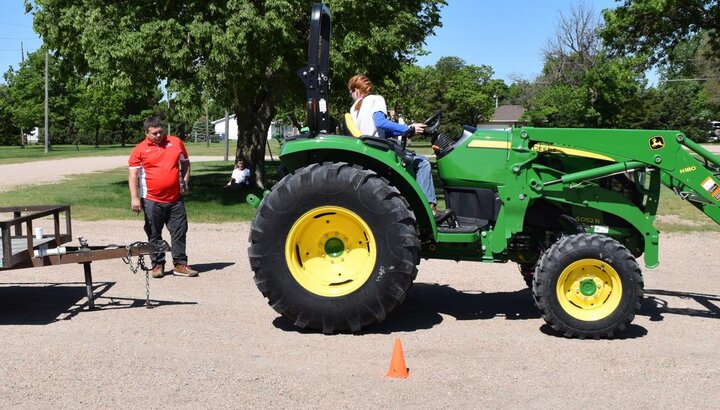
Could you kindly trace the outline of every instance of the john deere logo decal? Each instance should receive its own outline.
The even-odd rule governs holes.
[[[662,136],[655,136],[650,138],[649,143],[651,150],[658,150],[664,148],[665,145],[664,140]]]

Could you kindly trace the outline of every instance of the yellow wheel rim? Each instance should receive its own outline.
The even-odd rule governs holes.
[[[563,270],[557,282],[556,290],[558,299],[563,309],[574,318],[584,321],[593,321],[602,319],[609,316],[619,306],[622,296],[622,285],[620,277],[614,268],[601,260],[593,259],[582,259],[571,264]]]
[[[373,271],[377,257],[376,244],[371,230],[362,218],[348,209],[332,206],[323,206],[304,213],[291,227],[285,245],[285,257],[292,276],[305,289],[320,296],[337,297],[349,294],[360,288],[368,279]]]

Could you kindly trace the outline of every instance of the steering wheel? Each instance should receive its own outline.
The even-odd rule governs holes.
[[[440,123],[442,116],[443,110],[441,109],[433,113],[428,119],[423,122],[427,126],[422,134],[426,135],[433,135],[437,133]]]
[[[428,126],[424,130],[423,135],[428,135],[432,137],[436,137],[443,111],[442,109],[435,111],[426,121],[422,122]],[[401,138],[401,146],[404,151],[407,145],[408,138],[415,134],[415,128],[411,125],[408,130],[400,136]]]

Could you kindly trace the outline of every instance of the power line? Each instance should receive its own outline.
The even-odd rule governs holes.
[[[13,23],[6,22],[0,21],[0,24],[3,25],[8,25],[20,27],[27,28],[33,28],[30,26]]]
[[[704,81],[716,79],[720,79],[720,77],[716,77],[712,76],[714,77],[695,78],[675,79],[668,79],[662,80],[660,81],[669,82],[677,82],[698,81]]]

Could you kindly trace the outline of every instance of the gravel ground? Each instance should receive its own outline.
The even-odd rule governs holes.
[[[716,408],[720,396],[720,293],[713,286],[720,281],[713,244],[720,238],[718,233],[662,235],[660,268],[644,271],[646,292],[641,311],[623,337],[613,340],[572,340],[554,335],[539,315],[515,265],[423,260],[416,282],[403,305],[384,322],[359,335],[324,335],[299,331],[275,313],[255,287],[247,258],[248,223],[191,224],[188,236],[190,263],[201,272],[197,279],[172,276],[151,280],[151,297],[158,305],[151,309],[144,308],[145,276],[132,274],[120,259],[93,262],[97,311],[86,311],[82,267],[70,265],[0,272],[0,342],[3,346],[0,374],[0,408],[269,408],[563,408]],[[133,221],[73,222],[73,236],[83,235],[91,245],[124,244],[143,239],[141,218]],[[386,379],[394,338],[401,337],[410,378]]]

